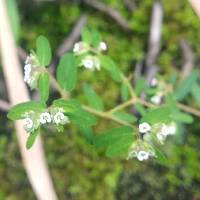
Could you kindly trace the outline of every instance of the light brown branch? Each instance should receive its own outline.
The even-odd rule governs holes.
[[[8,111],[10,108],[10,104],[7,102],[3,100],[0,100],[0,109],[3,111]]]
[[[190,73],[194,67],[195,60],[193,52],[189,45],[185,40],[181,40],[180,45],[182,51],[183,65],[181,72],[181,80],[185,79]]]
[[[150,32],[149,38],[148,51],[146,57],[146,64],[145,62],[146,68],[146,74],[147,80],[149,83],[154,76],[157,71],[157,69],[155,66],[156,60],[160,50],[161,31],[162,27],[163,13],[163,11],[161,3],[156,1],[153,6],[151,19]]]
[[[2,62],[3,71],[6,84],[9,98],[11,105],[14,105],[21,102],[29,101],[28,93],[24,83],[21,70],[19,61],[17,55],[17,50],[9,23],[5,4],[5,0],[0,0],[0,46]],[[23,163],[30,182],[34,192],[38,200],[57,200],[56,194],[54,190],[47,166],[44,154],[40,137],[38,136],[34,145],[30,150],[26,150],[26,142],[27,134],[24,129],[22,121],[16,121],[15,125],[17,137],[19,144],[20,149]]]
[[[200,18],[200,1],[198,0],[189,0],[189,2],[196,13]]]
[[[109,16],[116,21],[121,28],[126,31],[130,31],[130,28],[128,23],[125,18],[120,15],[118,11],[113,8],[108,6],[104,4],[100,1],[94,0],[84,0],[85,3],[94,8],[104,13]]]
[[[59,47],[58,47],[56,51],[56,55],[59,57],[65,53],[66,52],[70,50],[73,46],[73,45],[78,39],[80,37],[81,31],[83,27],[86,23],[87,21],[87,17],[86,15],[82,15],[78,20],[72,29],[72,30],[69,35],[65,38],[64,39],[61,43]]]

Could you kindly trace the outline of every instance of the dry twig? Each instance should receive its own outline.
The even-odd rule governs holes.
[[[149,41],[148,50],[146,58],[146,75],[148,82],[152,79],[155,74],[157,70],[157,69],[155,66],[156,60],[160,50],[161,31],[162,27],[163,12],[161,3],[156,1],[153,6],[152,13],[150,30]]]
[[[189,0],[190,3],[192,7],[195,11],[200,18],[200,1],[198,0]]]
[[[28,93],[24,83],[20,67],[20,64],[17,55],[17,51],[11,29],[9,25],[9,20],[7,14],[5,3],[5,0],[0,0],[0,47],[2,60],[2,64],[4,76],[8,92],[8,94],[11,105],[17,104],[21,102],[28,101],[29,99]],[[38,200],[57,200],[56,194],[54,190],[47,166],[44,154],[40,137],[38,136],[34,145],[29,151],[26,148],[26,142],[27,134],[24,129],[22,121],[16,121],[15,124],[16,132],[18,140],[22,158],[23,163],[34,192]]]
[[[74,26],[72,30],[68,36],[66,36],[59,46],[56,51],[56,55],[59,57],[65,53],[66,52],[70,50],[73,46],[73,45],[78,39],[80,37],[81,31],[83,27],[86,23],[87,19],[87,16],[86,15],[82,15],[78,20]]]
[[[90,6],[104,13],[114,19],[118,24],[119,25],[124,29],[122,30],[129,31],[130,31],[130,28],[128,23],[125,19],[125,18],[120,15],[118,11],[113,8],[110,7],[106,5],[99,1],[95,0],[82,0]]]
[[[181,73],[181,76],[180,76],[182,80],[189,75],[192,70],[194,67],[195,60],[193,52],[189,45],[185,40],[181,40],[180,45],[182,52],[183,61],[183,65]]]

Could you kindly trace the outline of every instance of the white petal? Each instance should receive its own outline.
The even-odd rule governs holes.
[[[107,50],[107,46],[105,42],[100,42],[99,47],[100,49],[104,51]]]
[[[156,95],[152,97],[150,98],[152,99],[150,99],[153,104],[158,105],[161,103],[162,97],[160,96]]]
[[[139,124],[139,132],[141,133],[145,133],[151,130],[151,127],[148,123],[144,122],[141,124]]]

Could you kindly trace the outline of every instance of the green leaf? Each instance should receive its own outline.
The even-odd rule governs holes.
[[[114,61],[109,57],[105,55],[103,55],[99,56],[99,57],[101,64],[102,68],[104,68],[110,75],[114,81],[121,82],[122,78],[121,77],[120,71]]]
[[[180,101],[184,99],[187,96],[191,89],[193,85],[196,81],[199,75],[199,71],[197,70],[193,70],[188,77],[181,82],[175,92],[176,99]]]
[[[87,143],[92,144],[93,142],[93,132],[91,127],[86,126],[83,124],[79,125],[78,124],[79,131],[80,129],[81,134],[85,139],[87,142]]]
[[[191,94],[198,106],[200,106],[200,85],[197,83],[196,83],[192,86],[191,93]]]
[[[132,123],[137,121],[137,118],[132,114],[127,113],[122,111],[123,112],[116,112],[112,114],[119,119],[124,120],[124,121]]]
[[[177,102],[173,94],[171,93],[167,93],[165,97],[166,102],[171,111],[175,112],[173,111],[179,111],[179,109],[177,107]]]
[[[138,111],[142,117],[143,116],[146,114],[146,108],[145,110],[144,106],[139,103],[135,103],[134,106],[137,112]]]
[[[46,102],[48,100],[49,96],[49,75],[46,73],[41,73],[39,77],[38,86],[40,97],[42,101]]]
[[[156,156],[157,156],[156,159],[157,162],[162,165],[167,166],[169,164],[169,160],[167,158],[159,149],[154,146],[153,148],[154,148]]]
[[[20,27],[19,12],[17,7],[16,0],[7,0],[5,1],[7,8],[8,13],[10,20],[10,22],[12,30],[13,33],[16,41],[18,41],[20,34]]]
[[[51,61],[51,49],[50,44],[47,38],[43,36],[39,36],[36,41],[36,52],[40,65],[44,67],[49,65]]]
[[[39,132],[38,130],[30,133],[29,134],[29,135],[26,142],[26,148],[29,149],[32,147],[36,139]]]
[[[71,91],[75,88],[77,79],[77,67],[75,58],[73,54],[69,53],[65,54],[61,57],[59,64],[57,68],[57,80],[60,85],[63,89],[67,91]]]
[[[91,32],[92,36],[92,44],[95,48],[99,48],[98,47],[101,41],[101,36],[99,32],[97,30],[93,29]]]
[[[171,113],[169,107],[159,107],[161,108],[152,109],[147,112],[143,117],[141,120],[143,122],[147,122],[151,124],[154,124],[160,122],[160,123],[164,122],[162,123],[167,123],[171,121],[170,115]]]
[[[18,104],[12,107],[8,113],[7,116],[9,119],[14,120],[22,119],[24,114],[27,112],[32,111],[38,112],[42,112],[46,109],[46,105],[44,103],[40,102],[28,101],[30,102],[26,102]]]
[[[128,151],[130,147],[133,142],[133,137],[130,136],[122,138],[115,143],[109,146],[106,151],[106,156],[109,157],[113,157],[123,155],[128,155]]]
[[[104,107],[103,103],[101,99],[97,94],[92,88],[90,85],[86,84],[84,84],[83,87],[84,93],[87,99],[88,104],[93,108],[97,110],[98,110],[102,111]]]
[[[114,128],[106,130],[98,134],[98,135],[94,137],[94,143],[96,147],[105,147],[111,145],[115,143],[123,138],[129,138],[131,137],[133,141],[133,129],[129,127],[125,126],[121,126],[121,127]]]
[[[121,85],[121,96],[123,101],[127,101],[128,100],[130,96],[128,87],[126,83],[124,81]]]
[[[90,31],[87,27],[84,27],[81,32],[81,36],[82,40],[83,41],[89,44],[93,43],[92,42],[92,35]]]
[[[136,95],[140,95],[142,91],[143,92],[147,87],[146,86],[146,81],[144,77],[141,77],[137,79],[135,86],[135,91]]]
[[[62,108],[66,111],[64,112],[73,112],[77,110],[77,109],[81,109],[81,107],[78,101],[74,99],[70,99],[66,100],[62,99],[58,99],[53,101],[53,106],[57,107]]]
[[[193,117],[190,115],[186,113],[182,112],[178,111],[180,112],[173,112],[171,115],[171,119],[176,120],[174,121],[185,123],[189,123],[189,124],[193,122]]]
[[[76,110],[73,112],[67,113],[68,118],[69,116],[70,121],[76,125],[83,125],[88,127],[92,126],[96,124],[96,120],[97,121],[95,116],[81,109],[80,110]]]

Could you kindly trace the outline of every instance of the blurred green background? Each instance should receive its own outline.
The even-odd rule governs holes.
[[[44,130],[42,135],[47,159],[53,180],[59,199],[86,200],[130,200],[134,199],[139,200],[153,199],[158,200],[162,199],[187,200],[200,200],[200,138],[199,134],[200,126],[199,119],[195,118],[195,123],[190,126],[184,127],[183,133],[168,141],[163,149],[170,161],[169,167],[162,166],[151,162],[140,163],[136,160],[112,159],[104,157],[103,152],[98,152],[83,139],[78,131],[71,129],[66,130],[61,134],[52,129]],[[102,0],[107,6],[111,6],[118,10],[127,20],[131,28],[131,32],[126,32],[108,16],[94,9],[80,0],[45,1],[17,0],[20,24],[20,32],[16,31],[19,45],[27,51],[35,47],[35,41],[38,35],[42,34],[48,37],[54,50],[69,33],[81,14],[88,14],[87,27],[99,29],[109,48],[108,54],[114,59],[126,74],[132,73],[137,62],[143,59],[147,50],[151,14],[153,2],[152,0],[135,0],[135,7],[133,11],[129,11],[122,0]],[[200,51],[200,21],[186,0],[163,0],[164,17],[162,33],[161,50],[158,59],[159,71],[168,76],[173,69],[180,70],[182,62],[180,44],[181,39],[186,40],[194,51],[198,66]],[[1,111],[0,124],[0,200],[31,200],[36,199],[32,191],[22,165],[16,138],[12,123],[6,119],[6,113]],[[83,82],[90,82],[105,101],[108,107],[116,105],[119,94],[119,85],[111,82],[109,77],[94,75],[80,71],[80,81],[74,95],[78,98],[83,100],[81,86]],[[100,121],[97,131],[111,123]],[[52,92],[51,97],[57,97]],[[2,79],[2,72],[0,78]]]

